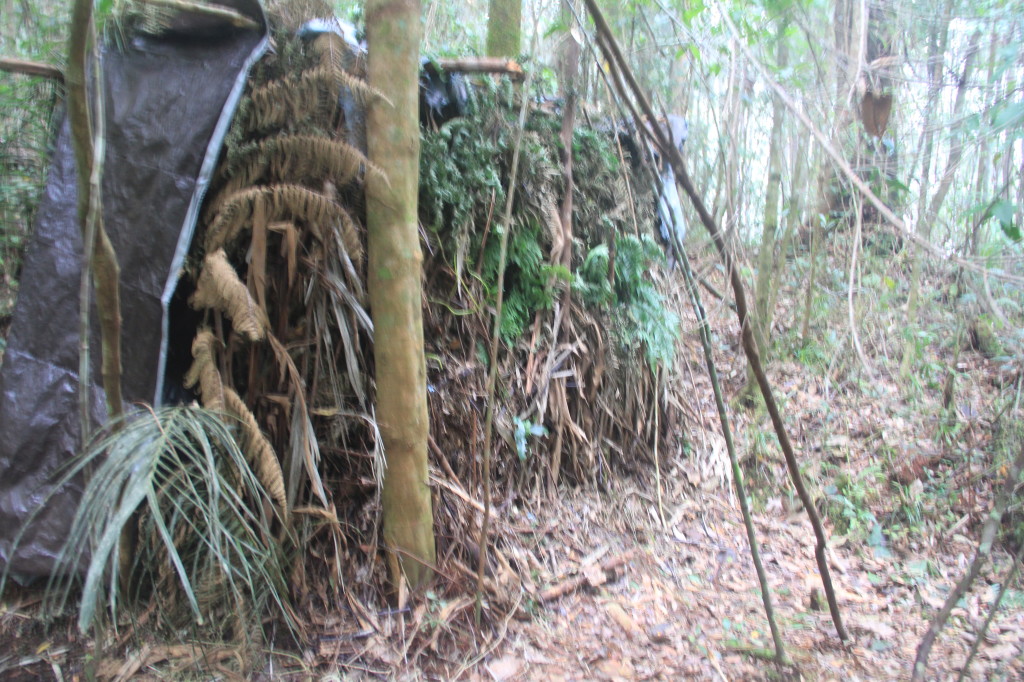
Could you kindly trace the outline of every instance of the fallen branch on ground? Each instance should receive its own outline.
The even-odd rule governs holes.
[[[577,589],[587,582],[588,578],[586,574],[581,573],[550,587],[542,591],[539,598],[543,602],[550,601],[561,597]],[[629,550],[629,551],[606,560],[600,564],[600,569],[605,572],[613,570],[627,564],[634,556],[637,550]]]

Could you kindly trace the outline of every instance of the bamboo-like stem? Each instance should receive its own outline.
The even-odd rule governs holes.
[[[912,673],[912,682],[919,682],[925,679],[929,654],[935,640],[947,621],[953,609],[970,588],[990,555],[1004,514],[1010,502],[1024,466],[1024,447],[1021,448],[1003,483],[1002,489],[994,502],[983,527],[978,548],[965,576],[961,579],[947,597],[941,609],[929,626],[919,645]]]
[[[664,131],[657,124],[640,128],[653,138],[665,159],[672,164],[678,181],[691,200],[702,222],[715,244],[725,269],[729,274],[741,330],[742,345],[757,381],[773,424],[795,488],[805,508],[816,538],[815,555],[833,622],[840,638],[846,642],[848,638],[838,607],[826,556],[827,542],[823,528],[812,499],[804,484],[797,460],[772,390],[761,364],[749,317],[744,286],[725,238],[694,188],[680,153],[666,138]],[[585,0],[598,30],[604,37],[603,46],[609,61],[615,61],[645,116],[652,122],[656,120],[651,107],[624,58],[595,0]]]
[[[739,501],[753,561],[761,590],[762,600],[776,652],[776,660],[781,663],[788,663],[783,641],[776,622],[771,596],[770,588],[760,555],[758,542],[752,520],[741,470],[732,435],[725,403],[713,357],[710,327],[690,265],[688,257],[681,245],[673,243],[683,272],[691,304],[697,318],[699,335],[709,377],[711,382],[723,436],[725,440],[732,470],[733,481]]]
[[[109,416],[113,418],[122,415],[120,334],[119,269],[115,252],[103,225],[101,194],[103,153],[105,148],[103,117],[103,91],[99,59],[94,60],[96,77],[94,108],[97,121],[94,129],[86,84],[86,65],[91,45],[95,45],[93,25],[93,9],[91,0],[77,0],[73,9],[72,30],[69,40],[69,62],[67,76],[69,112],[79,189],[77,198],[78,216],[82,225],[83,247],[83,270],[94,268],[92,276],[100,322],[102,345],[102,375]],[[83,441],[90,429],[88,406],[88,287],[86,283],[80,320],[83,324],[81,347],[86,351],[80,359],[80,371],[86,369],[80,377],[81,416],[83,421]]]
[[[504,278],[507,264],[508,236],[511,225],[511,218],[516,189],[522,139],[525,128],[529,102],[529,91],[533,75],[531,70],[524,85],[506,197],[502,218],[498,262],[495,314],[489,352],[489,367],[486,389],[486,404],[482,474],[484,490],[484,510],[478,543],[479,555],[474,613],[476,622],[480,623],[488,545],[488,535],[491,506],[491,467],[493,438],[494,398],[496,387],[500,333],[504,296]]]

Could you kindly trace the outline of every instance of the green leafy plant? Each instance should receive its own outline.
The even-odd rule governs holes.
[[[878,527],[878,521],[868,506],[871,479],[880,477],[880,469],[876,466],[869,466],[855,477],[843,472],[838,473],[831,484],[824,487],[826,497],[825,510],[834,525],[837,533],[866,538]]]
[[[152,597],[166,623],[176,628],[189,621],[245,636],[271,608],[287,618],[285,568],[282,546],[271,531],[274,519],[265,514],[274,507],[229,428],[218,414],[195,407],[171,407],[154,411],[138,410],[104,427],[62,475],[58,490],[86,477],[85,488],[47,592],[53,610],[64,609],[77,579],[58,576],[82,576],[78,624],[83,633],[95,625],[106,608],[113,616],[125,602]],[[125,537],[137,536],[137,545],[126,563],[120,557]]]
[[[602,243],[588,252],[582,265],[574,275],[573,291],[587,306],[611,308],[616,338],[620,346],[625,348],[642,347],[648,362],[652,368],[659,365],[670,366],[674,356],[675,343],[678,336],[678,317],[666,308],[664,301],[650,277],[650,269],[665,259],[660,247],[650,236],[639,237],[628,235],[616,239],[615,270],[614,285],[608,282],[609,247]]]
[[[534,423],[529,420],[524,420],[517,417],[513,417],[513,436],[515,443],[517,454],[522,463],[527,459],[528,452],[527,447],[529,437],[542,437],[548,435],[548,430],[543,425]]]

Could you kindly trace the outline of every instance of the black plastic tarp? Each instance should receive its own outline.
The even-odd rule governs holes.
[[[119,50],[109,49],[101,58],[106,112],[106,149],[103,184],[104,220],[121,265],[123,387],[125,400],[160,404],[167,346],[168,308],[192,237],[199,208],[251,65],[268,47],[266,23],[257,0],[236,0],[225,3],[259,22],[261,30],[235,29],[202,16],[180,17],[172,31],[159,36],[141,36]],[[79,287],[82,244],[76,213],[75,163],[66,122],[56,144],[50,175],[32,239],[24,259],[20,290],[0,377],[0,568],[8,564],[14,574],[26,577],[50,574],[80,497],[74,485],[53,493],[54,476],[80,448],[80,420],[78,411]],[[106,407],[100,381],[98,333],[92,334],[92,406],[95,420],[101,421]]]

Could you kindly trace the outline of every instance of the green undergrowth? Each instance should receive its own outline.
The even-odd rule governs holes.
[[[535,108],[528,115],[520,150],[520,161],[510,225],[501,225],[516,137],[519,104],[508,82],[496,85],[491,83],[478,90],[470,113],[421,135],[420,215],[454,275],[458,289],[478,283],[488,304],[496,298],[501,230],[510,230],[501,331],[502,340],[511,345],[523,336],[539,311],[549,310],[565,286],[586,309],[608,315],[614,337],[622,349],[641,348],[651,366],[671,362],[679,319],[667,309],[650,273],[665,261],[661,248],[650,235],[654,232],[654,194],[627,157],[620,158],[612,131],[578,125],[573,135],[573,271],[551,263],[551,250],[560,225],[558,214],[565,186],[559,159],[561,117]]]

